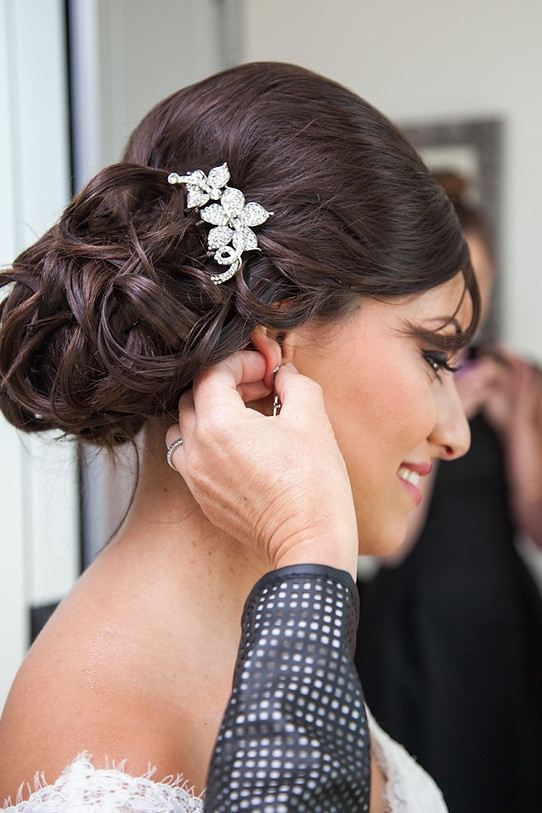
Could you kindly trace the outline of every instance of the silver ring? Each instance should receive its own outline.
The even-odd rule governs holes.
[[[183,443],[182,437],[178,437],[168,448],[166,458],[168,465],[176,471],[177,471],[176,467],[173,464],[172,460],[172,456],[177,447],[181,446]]]

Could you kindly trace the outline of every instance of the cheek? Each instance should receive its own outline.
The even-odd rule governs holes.
[[[405,455],[429,437],[435,424],[435,404],[431,383],[423,370],[406,365],[398,370],[396,365],[389,370],[381,367],[367,371],[367,375],[339,393],[325,392],[326,405],[339,445],[350,469],[364,465],[378,468],[391,458],[398,465],[405,459]]]
[[[418,368],[413,371],[406,370],[404,374],[396,376],[393,387],[388,387],[387,393],[383,393],[380,402],[380,413],[390,425],[390,435],[397,433],[403,438],[409,448],[413,448],[416,444],[425,439],[430,435],[435,423],[435,401],[431,383],[426,373]]]

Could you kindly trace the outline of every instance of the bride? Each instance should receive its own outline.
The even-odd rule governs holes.
[[[357,553],[383,555],[395,549],[404,537],[407,515],[420,499],[419,483],[435,458],[452,459],[468,449],[469,432],[451,374],[456,352],[468,343],[477,324],[479,300],[468,252],[450,202],[401,133],[371,105],[332,81],[298,67],[268,62],[240,65],[180,91],[154,107],[132,134],[120,164],[103,169],[71,203],[55,226],[0,274],[7,293],[0,306],[0,405],[7,419],[26,432],[56,428],[82,441],[110,448],[131,441],[139,453],[133,498],[122,526],[59,607],[29,652],[15,680],[0,723],[0,793],[17,811],[80,810],[367,810],[371,785],[371,812],[446,809],[431,779],[367,715],[350,657],[357,611],[353,586]]]

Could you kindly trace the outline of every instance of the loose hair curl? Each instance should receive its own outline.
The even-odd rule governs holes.
[[[56,225],[0,274],[0,286],[11,286],[0,307],[0,406],[9,421],[27,432],[54,428],[109,447],[133,438],[146,420],[176,411],[178,399],[196,373],[248,345],[254,328],[261,323],[284,333],[313,318],[330,321],[350,313],[363,297],[397,297],[427,290],[462,272],[475,309],[471,327],[453,343],[465,344],[477,322],[478,295],[465,243],[451,204],[402,134],[378,111],[344,87],[299,67],[276,63],[250,63],[231,69],[177,92],[156,106],[132,133],[121,163],[102,169],[72,201]],[[211,168],[227,161],[234,186],[275,214],[258,230],[259,252],[249,255],[234,278],[219,287],[209,280],[217,265],[206,253],[206,231],[195,212],[186,211],[185,187],[168,185],[167,173]]]

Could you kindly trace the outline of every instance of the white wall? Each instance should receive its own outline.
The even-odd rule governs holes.
[[[541,148],[542,118],[542,3],[538,0],[454,0],[333,0],[244,0],[245,60],[277,59],[301,64],[328,75],[351,87],[399,123],[499,115],[505,123],[503,247],[504,299],[504,334],[510,344],[542,361],[542,251],[540,247],[542,171]]]
[[[119,160],[128,136],[143,116],[159,101],[180,88],[215,72],[235,58],[238,48],[239,29],[236,24],[239,0],[83,0],[69,0],[72,23],[74,75],[75,149],[79,186],[101,167]]]
[[[60,0],[0,0],[0,209],[0,264],[4,265],[53,223],[69,196],[69,166],[63,4]],[[0,417],[0,642],[2,655],[0,665],[0,708],[28,643],[30,605],[48,604],[61,598],[72,583],[78,568],[78,500],[75,453],[72,445],[56,442],[50,434],[44,439],[20,435]],[[44,42],[47,46],[47,58],[44,58]]]

